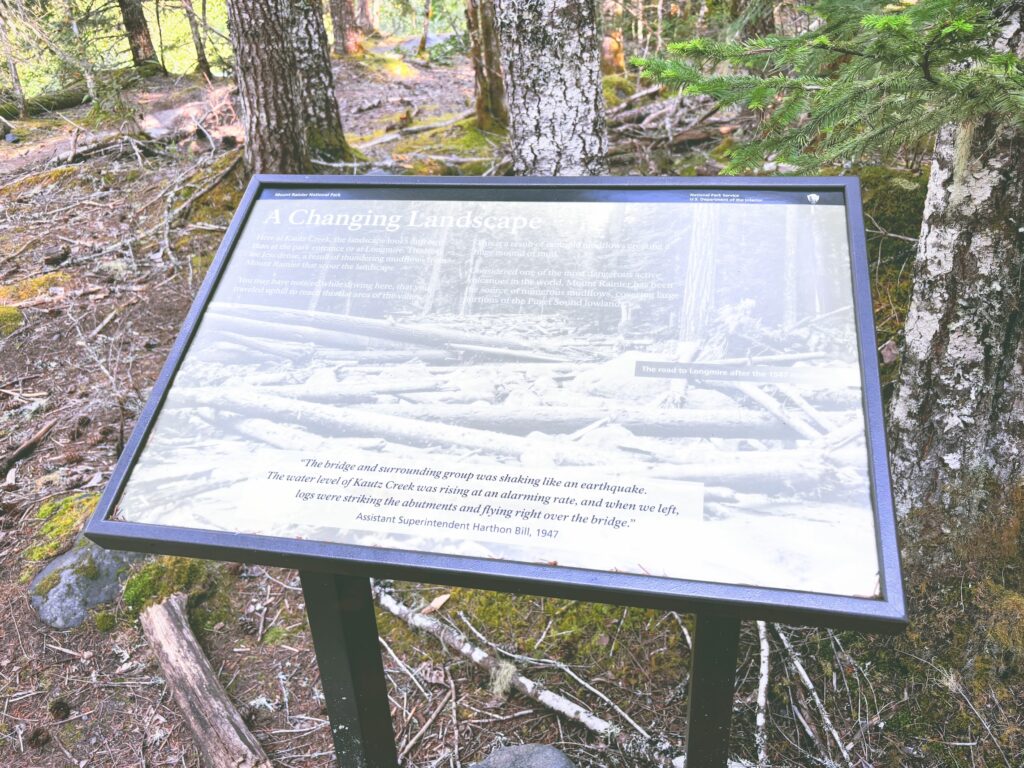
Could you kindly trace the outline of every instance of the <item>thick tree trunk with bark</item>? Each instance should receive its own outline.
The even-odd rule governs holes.
[[[354,0],[329,0],[329,10],[331,15],[334,41],[333,48],[335,54],[343,56],[351,56],[363,53],[362,34],[357,22]]]
[[[915,270],[913,295],[906,327],[906,339],[900,385],[890,410],[890,428],[893,441],[892,461],[897,507],[902,514],[922,505],[948,502],[948,490],[986,477],[1004,483],[1024,472],[1024,129],[987,119],[971,124],[944,127],[937,137]],[[1024,11],[1017,10],[1007,30],[1006,48],[1024,54]]]
[[[328,50],[328,42],[323,19],[321,0],[292,0],[295,23],[295,52],[297,64],[297,83],[298,95],[305,112],[307,146],[310,152],[333,159],[352,161],[355,157],[344,136]]]
[[[499,38],[509,116],[510,142],[513,172],[518,175],[561,176],[600,174],[606,170],[606,129],[600,69],[601,40],[596,2],[592,0],[495,0],[495,17]]]
[[[191,35],[197,58],[197,70],[211,81],[213,77],[211,68],[205,52],[205,44],[201,32],[201,28],[193,6],[192,0],[181,0],[189,25]]]
[[[294,37],[295,31],[291,16],[291,0],[228,0],[227,6],[231,41],[236,57],[236,73],[246,139],[244,153],[246,165],[251,173],[304,173],[310,170],[303,109],[295,89],[296,58]]]
[[[129,44],[134,66],[141,67],[158,61],[140,0],[117,0]]]
[[[498,39],[494,16],[494,0],[467,0],[466,17],[471,46],[471,58],[474,69],[476,123],[481,130],[490,131],[508,126],[508,117]]]

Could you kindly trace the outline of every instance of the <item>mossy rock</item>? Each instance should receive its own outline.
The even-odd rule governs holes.
[[[43,622],[57,629],[65,630],[80,626],[97,606],[112,602],[121,592],[120,586],[129,565],[144,555],[103,549],[81,537],[79,544],[47,565],[28,586],[30,603]],[[101,611],[94,614],[98,629],[102,623],[112,629],[114,624],[100,618]]]
[[[33,299],[45,294],[50,288],[67,284],[70,280],[70,276],[66,272],[56,271],[19,281],[0,287],[0,304],[12,304]]]
[[[48,501],[41,506],[35,517],[44,522],[35,538],[37,542],[25,550],[24,555],[25,559],[31,562],[37,562],[49,559],[67,549],[89,515],[94,511],[99,499],[99,494],[75,494],[61,499]]]
[[[23,314],[17,308],[6,306],[0,306],[0,339],[8,337],[16,331],[22,324],[24,320]]]

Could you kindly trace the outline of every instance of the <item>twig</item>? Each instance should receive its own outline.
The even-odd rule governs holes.
[[[788,654],[790,662],[813,701],[824,726],[836,744],[848,768],[853,768],[850,755],[838,733],[803,665],[799,654],[792,645],[788,637],[777,623],[771,626],[782,643]]]
[[[459,617],[480,640],[501,654],[518,661],[556,668],[573,678],[578,683],[612,707],[616,713],[629,723],[644,739],[651,739],[650,735],[625,712],[619,707],[605,694],[574,672],[568,665],[554,660],[540,659],[512,653],[501,648],[489,640],[473,626],[463,612],[459,612]]]
[[[416,745],[436,719],[452,697],[454,689],[450,689],[445,695],[442,700],[431,715],[419,730],[406,744],[398,754],[398,761],[401,762],[409,752]]]

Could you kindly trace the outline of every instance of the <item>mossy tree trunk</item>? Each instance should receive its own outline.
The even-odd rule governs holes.
[[[897,509],[904,514],[921,505],[947,504],[957,486],[977,487],[981,477],[1004,484],[1024,472],[1024,128],[985,118],[970,124],[945,126],[937,137],[918,249],[900,381],[889,415]],[[1005,28],[1003,46],[1019,55],[1024,53],[1024,11],[1018,8]]]
[[[606,170],[606,131],[600,69],[600,37],[598,9],[595,0],[495,0],[495,15],[509,116],[510,149],[514,174],[520,175],[561,176],[600,174]]]
[[[134,65],[137,68],[159,63],[140,0],[117,0],[129,45]]]
[[[212,70],[206,55],[205,45],[200,24],[194,9],[192,0],[181,0],[189,26],[194,48],[195,48],[197,60],[197,70],[209,80],[213,78]]]
[[[363,52],[362,39],[362,34],[357,23],[354,0],[329,0],[329,8],[331,16],[334,36],[333,50],[335,54],[342,56],[355,56]]]
[[[335,84],[328,51],[328,42],[323,19],[323,8],[320,0],[292,0],[295,23],[295,49],[297,64],[297,90],[305,115],[307,144],[310,152],[327,158],[351,161],[356,158],[345,138],[339,112],[339,104],[335,95]]]
[[[469,33],[471,46],[471,58],[474,68],[475,102],[476,121],[479,128],[486,131],[505,128],[508,124],[508,117],[498,39],[494,16],[494,0],[467,0],[466,9],[467,28]]]
[[[291,5],[293,0],[228,0],[227,5],[230,36],[236,59],[236,72],[246,140],[244,154],[246,166],[251,173],[305,173],[311,169],[307,143],[305,113],[296,91],[296,73],[297,65]]]

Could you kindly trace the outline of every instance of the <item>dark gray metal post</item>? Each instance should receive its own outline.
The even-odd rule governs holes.
[[[347,768],[397,768],[398,762],[369,579],[301,571],[300,575],[312,637],[331,726],[338,767]]]
[[[731,723],[740,623],[739,619],[705,614],[697,616],[689,690],[689,708],[686,749],[686,768],[726,768],[728,762]]]

